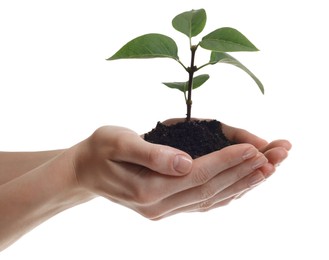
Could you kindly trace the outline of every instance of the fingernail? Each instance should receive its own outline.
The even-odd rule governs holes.
[[[264,156],[262,155],[258,157],[252,165],[252,169],[254,169],[254,170],[259,168],[268,162],[268,159]]]
[[[256,148],[250,147],[252,148],[247,149],[243,155],[242,158],[245,160],[249,159],[255,156],[257,153],[258,152]]]
[[[174,159],[173,166],[176,171],[182,173],[187,173],[191,170],[192,164],[192,159],[189,158],[183,155],[176,155],[176,157]]]
[[[264,181],[265,181],[265,178],[262,173],[257,173],[250,177],[249,184],[250,187],[253,187],[258,185]]]

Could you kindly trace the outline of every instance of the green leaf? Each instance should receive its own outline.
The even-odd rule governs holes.
[[[165,85],[171,88],[177,89],[185,93],[188,89],[188,81],[186,82],[168,82],[162,83]],[[205,74],[204,74],[197,76],[193,78],[193,85],[192,89],[195,89],[199,87],[209,79],[209,75]]]
[[[160,34],[147,34],[136,38],[132,40],[126,44],[117,52],[111,57],[106,60],[124,59],[145,58],[161,58],[165,57],[168,58],[172,58],[178,61],[178,49],[176,44],[174,40],[167,36]]]
[[[163,82],[163,84],[170,88],[177,89],[185,93],[187,88],[187,86],[186,82]]]
[[[193,89],[195,89],[199,87],[205,83],[209,78],[209,75],[205,74],[204,74],[197,76],[193,78]]]
[[[241,33],[235,29],[227,27],[225,27],[216,30],[207,35],[202,38],[200,45],[202,48],[218,52],[226,52],[247,51],[258,51],[258,49]]]
[[[230,55],[226,53],[218,52],[212,52],[211,54],[210,61],[209,63],[213,65],[213,64],[220,63],[225,63],[234,65],[243,70],[250,76],[251,76],[258,86],[261,92],[264,94],[264,89],[263,85],[259,79],[248,69],[242,64],[240,62]]]
[[[201,9],[197,10],[193,10],[179,14],[172,21],[172,26],[178,31],[184,34],[190,38],[195,36],[202,32],[205,26],[207,18],[206,13],[204,9]]]

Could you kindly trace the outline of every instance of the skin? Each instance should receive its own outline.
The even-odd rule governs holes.
[[[238,144],[220,150],[193,160],[186,153],[170,147],[148,143],[136,133],[128,129],[115,126],[105,126],[98,129],[88,138],[68,149],[40,152],[0,152],[0,250],[5,249],[29,231],[58,213],[101,196],[127,207],[149,219],[156,220],[183,212],[206,211],[225,205],[252,189],[274,173],[276,164],[281,163],[287,156],[292,144],[285,140],[277,140],[270,143],[244,130],[223,125],[224,133]],[[173,119],[166,122],[172,123],[180,119]]]

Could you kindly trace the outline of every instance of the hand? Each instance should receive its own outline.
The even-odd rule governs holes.
[[[269,162],[273,167],[272,169],[262,169],[266,177],[268,177],[275,172],[275,166],[277,166],[288,156],[288,152],[291,148],[292,144],[288,141],[283,139],[276,140],[269,143],[263,139],[260,138],[255,135],[250,133],[247,131],[242,129],[229,126],[222,123],[222,129],[227,138],[236,143],[248,143],[253,145],[261,152],[266,156]]]
[[[270,164],[266,166],[269,168],[262,168],[262,169],[266,178],[273,174],[275,170],[275,166],[277,166],[288,156],[288,152],[291,148],[292,144],[288,141],[283,139],[275,140],[270,143],[263,139],[243,129],[232,127],[225,124],[221,123],[223,132],[227,138],[233,142],[238,144],[243,143],[247,143],[251,144],[257,148],[261,152],[266,156]],[[168,125],[173,124],[186,120],[182,118],[176,118],[174,119],[169,119],[163,122],[163,123]],[[200,120],[194,118],[191,120]],[[208,119],[201,119],[206,120]]]
[[[236,195],[265,179],[260,168],[270,168],[268,160],[254,145],[244,143],[231,146],[197,159],[193,161],[190,156],[181,151],[170,147],[148,143],[133,131],[122,127],[107,126],[99,129],[89,138],[74,147],[74,160],[76,177],[80,186],[93,193],[107,198],[115,202],[130,208],[150,219],[159,219],[177,213],[191,211],[203,211],[218,206],[226,199]],[[254,175],[261,175],[261,179],[250,181]],[[271,153],[275,159],[276,152]]]
[[[266,179],[272,175],[275,171],[276,167],[279,166],[282,161],[286,159],[290,150],[292,146],[290,142],[283,139],[275,140],[269,143],[263,139],[260,138],[253,134],[252,134],[245,130],[239,128],[235,128],[224,124],[222,124],[222,129],[227,138],[237,143],[248,143],[252,144],[261,152],[265,155],[268,160],[270,164],[260,169]],[[252,189],[248,189],[237,196],[229,199],[228,202],[234,199],[241,198],[247,192]]]
[[[0,220],[0,251],[7,247],[23,235],[44,221],[65,210],[90,200],[97,195],[103,196],[113,201],[132,209],[150,219],[158,219],[182,212],[209,210],[226,204],[257,185],[274,172],[276,164],[280,163],[286,157],[291,146],[288,141],[280,140],[269,143],[243,130],[223,125],[223,129],[228,138],[239,143],[193,160],[185,153],[171,147],[158,145],[149,143],[132,131],[124,128],[111,126],[99,128],[93,135],[80,143],[68,149],[42,153],[1,153],[1,159],[5,169],[9,169],[9,178],[16,177],[0,185],[0,207],[6,214]],[[7,167],[16,161],[20,162],[11,169]],[[42,164],[35,168],[38,163]]]
[[[288,141],[283,139],[275,140],[269,143],[265,140],[243,129],[232,127],[225,124],[221,123],[223,132],[228,139],[238,144],[247,143],[252,145],[260,151],[268,159],[268,163],[261,167],[256,171],[227,188],[226,194],[232,194],[225,199],[219,194],[210,201],[206,202],[210,205],[207,209],[205,206],[205,210],[211,209],[229,204],[233,200],[242,197],[246,193],[264,181],[274,173],[277,166],[287,158],[289,150],[291,149],[291,143]],[[176,118],[164,121],[163,123],[169,125],[186,120],[182,118]],[[201,120],[199,119],[191,119],[194,120]]]

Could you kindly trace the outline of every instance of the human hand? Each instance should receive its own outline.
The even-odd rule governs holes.
[[[274,173],[276,167],[283,161],[288,157],[288,153],[292,146],[288,140],[281,139],[275,140],[270,143],[263,139],[243,129],[232,127],[222,123],[222,129],[227,138],[235,143],[248,143],[253,145],[261,152],[266,156],[270,164],[273,166],[272,169],[268,168],[268,169],[262,168],[265,177],[268,177]]]
[[[286,140],[282,139],[275,140],[270,143],[263,139],[243,129],[234,127],[221,123],[222,129],[223,132],[228,139],[234,143],[238,144],[243,143],[248,143],[253,145],[268,158],[269,162],[273,167],[267,168],[268,169],[263,168],[264,173],[268,178],[275,170],[275,166],[277,166],[288,156],[288,152],[292,146],[290,142]],[[183,118],[176,118],[172,119],[168,119],[162,123],[168,125],[177,123],[186,120]],[[191,120],[200,120],[194,118]],[[208,119],[201,119],[206,120]]]
[[[232,196],[212,207],[221,206],[226,205],[234,199],[239,198],[256,186],[264,180],[271,176],[275,171],[277,166],[287,158],[288,153],[292,146],[290,142],[286,140],[282,139],[275,140],[270,143],[263,139],[243,129],[239,128],[232,127],[225,124],[221,123],[222,129],[223,132],[228,139],[234,143],[238,144],[245,143],[251,144],[259,150],[259,152],[263,153],[268,160],[268,163],[263,166],[257,171],[251,174],[233,185],[229,189],[236,190],[241,190],[241,192],[236,194],[232,191]],[[186,120],[182,118],[176,118],[167,120],[163,123],[169,125]],[[243,187],[247,187],[248,183],[253,183],[254,180],[260,180],[256,185],[252,185],[248,188],[243,189]],[[194,120],[200,120],[198,119],[191,119]]]
[[[93,193],[107,198],[115,202],[130,208],[150,219],[159,219],[177,213],[191,211],[202,211],[225,204],[226,199],[239,194],[264,179],[260,169],[269,167],[268,159],[253,145],[244,143],[231,146],[192,161],[188,154],[170,147],[148,143],[133,131],[120,127],[108,126],[100,128],[90,137],[73,148],[76,179],[80,186]],[[260,179],[244,179],[252,173],[257,176],[262,175]]]
[[[275,140],[269,143],[265,140],[243,129],[237,128],[222,124],[222,129],[225,135],[232,141],[236,143],[248,143],[252,144],[261,152],[265,155],[269,162],[269,164],[265,167],[260,168],[265,178],[266,179],[272,175],[275,171],[277,166],[286,159],[290,150],[292,146],[288,140],[281,139]],[[246,191],[242,192],[237,196],[234,197],[234,199],[240,198],[252,189],[247,189]]]

